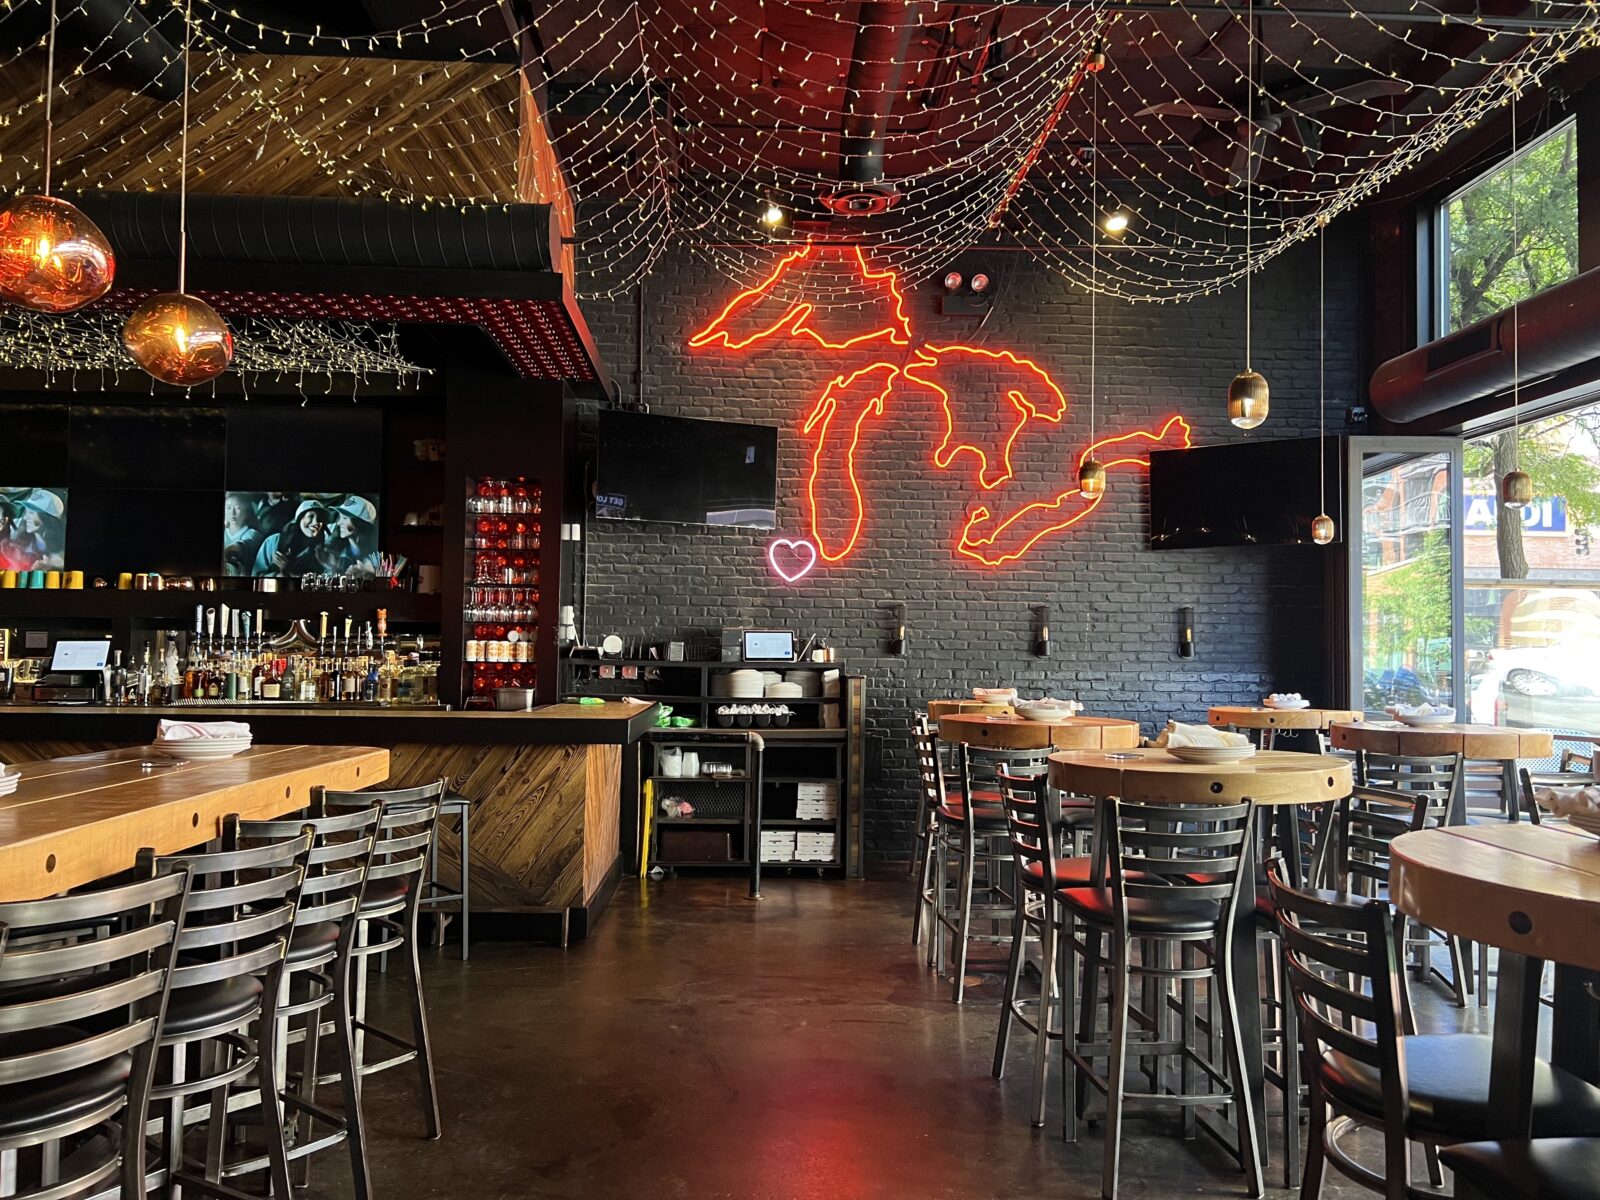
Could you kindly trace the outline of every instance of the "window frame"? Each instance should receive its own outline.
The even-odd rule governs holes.
[[[1427,296],[1429,340],[1435,340],[1460,331],[1450,329],[1449,246],[1449,207],[1455,200],[1477,187],[1515,160],[1522,160],[1545,142],[1562,135],[1570,127],[1578,134],[1578,117],[1576,113],[1568,113],[1547,128],[1521,145],[1515,154],[1506,154],[1442,196],[1427,209],[1429,249],[1429,267],[1425,291]],[[1578,160],[1575,154],[1574,186],[1575,204],[1581,204],[1576,195],[1579,183]]]

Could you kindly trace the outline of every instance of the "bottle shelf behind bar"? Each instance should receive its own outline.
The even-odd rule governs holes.
[[[213,591],[176,590],[138,591],[101,588],[77,590],[0,589],[0,625],[20,619],[140,619],[150,621],[170,620],[188,628],[196,605],[212,606],[221,605],[252,612],[260,608],[269,621],[316,620],[321,612],[347,612],[365,619],[386,608],[390,624],[438,625],[442,603],[440,595],[398,591],[346,592],[331,593],[294,590],[263,592],[242,588]]]
[[[521,475],[510,478],[485,477],[469,482],[466,504],[466,567],[463,592],[463,707],[494,707],[494,690],[504,687],[533,688],[536,684],[535,650],[541,597],[540,585],[542,488]]]

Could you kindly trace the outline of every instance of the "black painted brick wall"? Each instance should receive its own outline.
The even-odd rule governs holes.
[[[1253,702],[1269,691],[1321,688],[1323,609],[1321,551],[1307,547],[1154,552],[1146,548],[1147,490],[1142,474],[1117,473],[1098,512],[1012,566],[989,570],[952,551],[966,501],[963,475],[931,468],[931,413],[907,410],[870,443],[861,474],[875,500],[861,546],[843,568],[823,568],[791,587],[769,575],[764,533],[589,520],[588,630],[665,638],[736,622],[821,633],[868,679],[869,774],[864,825],[868,860],[906,856],[916,784],[910,739],[911,715],[930,698],[963,695],[974,685],[1017,685],[1023,693],[1078,697],[1094,713],[1135,717],[1152,733],[1170,717],[1202,722],[1208,703]],[[1243,289],[1179,305],[1136,305],[1100,298],[1101,434],[1157,425],[1175,411],[1192,423],[1194,444],[1315,434],[1317,417],[1317,262],[1314,244],[1276,258],[1255,280],[1254,364],[1272,383],[1272,419],[1254,434],[1243,434],[1225,421],[1225,390],[1243,357]],[[780,533],[803,534],[801,498],[808,448],[798,425],[829,378],[880,357],[801,350],[690,351],[686,341],[737,289],[703,260],[681,252],[660,264],[646,283],[643,399],[657,412],[780,424]],[[937,286],[908,288],[914,339],[964,341],[1030,356],[1047,369],[1073,400],[1064,442],[1016,454],[1018,478],[1068,477],[1087,433],[1088,298],[1027,254],[1000,255],[999,299],[987,323],[937,315]],[[1327,380],[1331,414],[1341,414],[1355,392],[1358,270],[1356,244],[1335,230],[1328,252]],[[626,394],[634,395],[635,305],[631,298],[584,306],[605,360]],[[892,600],[908,605],[911,648],[903,658],[886,656]],[[1053,657],[1033,657],[1033,604],[1053,606]],[[1176,654],[1177,608],[1194,605],[1198,657],[1181,661]]]

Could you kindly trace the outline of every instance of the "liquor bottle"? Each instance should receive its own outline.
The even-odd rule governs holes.
[[[376,702],[379,694],[379,668],[376,659],[369,659],[367,671],[362,683],[361,699],[365,702]]]
[[[282,697],[282,678],[280,664],[282,660],[270,659],[265,665],[262,675],[262,701],[267,702],[279,701]]]
[[[105,701],[112,706],[120,706],[124,703],[128,685],[127,673],[123,666],[122,651],[118,650],[113,652],[113,665],[110,673],[109,692]]]

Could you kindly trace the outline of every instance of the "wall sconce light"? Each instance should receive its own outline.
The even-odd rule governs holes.
[[[1050,658],[1050,628],[1051,610],[1049,605],[1034,605],[1033,610],[1037,618],[1037,627],[1035,635],[1034,648],[1034,655],[1041,658]]]
[[[907,619],[907,606],[902,602],[891,602],[880,606],[891,611],[895,618],[895,631],[889,642],[888,655],[902,657],[906,655],[908,646]]]
[[[1194,606],[1181,606],[1179,610],[1180,624],[1180,632],[1178,646],[1178,657],[1185,659],[1193,659],[1196,654],[1194,634]]]

